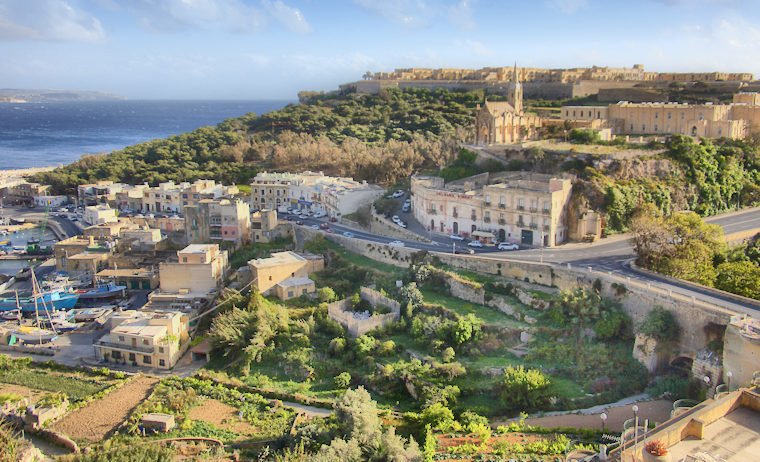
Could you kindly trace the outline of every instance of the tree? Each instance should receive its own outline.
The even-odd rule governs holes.
[[[640,327],[638,332],[663,342],[673,342],[677,340],[680,335],[680,327],[672,312],[668,311],[661,307],[656,307],[648,313],[644,321]]]
[[[401,299],[402,306],[411,305],[412,309],[416,309],[417,307],[421,306],[424,301],[424,297],[418,287],[416,282],[409,282],[409,283],[401,287],[399,291]]]
[[[717,276],[715,284],[716,288],[739,295],[760,300],[760,266],[750,261],[741,261],[739,262],[728,262],[720,264],[717,268]]]
[[[457,423],[454,418],[452,411],[442,403],[435,403],[422,410],[418,417],[423,427],[427,427],[429,425],[431,429],[443,432],[448,432],[455,429],[457,427]]]
[[[351,381],[351,377],[350,373],[344,371],[334,377],[334,382],[336,387],[341,389],[345,389],[349,387]]]
[[[319,302],[329,303],[334,301],[337,299],[337,295],[333,289],[329,287],[322,287],[317,291]]]
[[[370,394],[361,386],[354,390],[347,390],[344,394],[335,404],[335,414],[343,434],[350,439],[356,439],[363,446],[376,446],[380,435],[380,426],[381,424],[376,404],[372,399]]]
[[[511,409],[520,409],[535,408],[544,404],[548,399],[548,393],[550,382],[548,378],[540,371],[536,369],[526,369],[522,366],[514,367],[510,366],[505,369],[502,384],[502,398],[506,405]]]

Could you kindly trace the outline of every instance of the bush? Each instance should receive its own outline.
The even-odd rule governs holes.
[[[506,405],[511,409],[515,409],[536,408],[546,403],[549,397],[547,392],[551,383],[547,377],[539,370],[535,369],[526,369],[522,366],[515,367],[510,366],[505,369],[502,384],[502,398]]]
[[[350,373],[344,371],[336,376],[334,378],[334,382],[336,387],[342,389],[347,389],[349,386],[351,381],[351,377]]]
[[[656,307],[648,313],[644,321],[640,327],[639,332],[657,340],[670,342],[675,341],[680,337],[680,327],[677,321],[671,312],[661,307]]]

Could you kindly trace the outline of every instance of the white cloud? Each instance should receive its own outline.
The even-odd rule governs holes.
[[[326,76],[333,75],[337,72],[347,72],[358,77],[364,72],[370,69],[378,67],[375,59],[369,56],[359,52],[345,54],[324,56],[307,54],[299,54],[286,56],[283,62],[286,67],[293,68],[307,76]]]
[[[579,10],[588,6],[590,0],[547,0],[546,3],[547,6],[553,9],[557,9],[566,14],[572,14]]]
[[[469,53],[481,57],[488,57],[494,55],[494,51],[480,41],[469,39],[463,40],[455,40],[454,45],[458,47],[463,48]]]
[[[279,0],[262,0],[262,4],[267,12],[276,20],[294,32],[301,33],[307,33],[311,31],[311,27],[300,10],[297,8],[289,6]]]
[[[40,0],[36,1],[14,0],[0,0],[0,40],[34,40],[57,41],[83,41],[92,42],[104,39],[105,33],[99,20],[88,12],[73,7],[69,2],[62,0]]]
[[[474,29],[476,24],[473,16],[472,7],[477,0],[461,0],[448,9],[449,21],[454,25],[464,29]]]
[[[247,5],[239,0],[133,0],[129,5],[130,10],[137,16],[140,23],[144,28],[154,32],[169,32],[191,28],[216,28],[238,32],[256,30],[262,27],[265,22],[264,14],[260,9]]]

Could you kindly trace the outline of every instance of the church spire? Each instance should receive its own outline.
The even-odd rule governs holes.
[[[518,72],[517,65],[516,61],[515,61],[513,73],[513,82],[518,83],[519,83],[519,76]]]

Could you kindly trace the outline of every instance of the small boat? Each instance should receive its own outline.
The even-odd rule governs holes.
[[[79,326],[75,323],[68,320],[67,313],[59,311],[54,313],[49,316],[49,320],[45,320],[43,323],[45,327],[49,327],[58,332],[66,332],[74,330]]]
[[[76,291],[79,295],[79,299],[83,301],[87,300],[104,299],[112,298],[120,296],[124,296],[127,287],[122,285],[118,285],[112,282],[105,284],[98,284],[94,289]]]
[[[10,311],[4,312],[0,315],[0,318],[4,320],[11,321],[20,319],[22,316],[21,312],[19,309],[15,309]]]
[[[22,326],[17,329],[12,331],[11,334],[24,343],[45,343],[53,341],[57,336],[56,332],[32,326]]]
[[[76,304],[79,298],[79,294],[60,291],[53,291],[39,295],[19,298],[14,297],[4,298],[0,299],[0,312],[5,311],[11,311],[19,308],[23,312],[34,312],[36,308],[40,312],[44,311],[45,307],[49,310],[67,310],[73,308]]]

